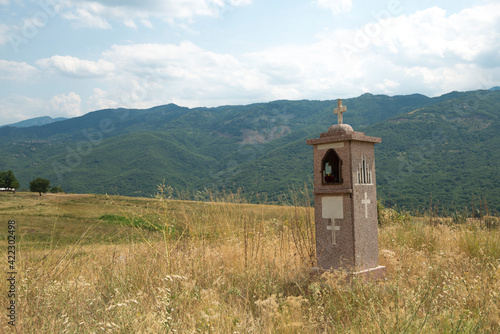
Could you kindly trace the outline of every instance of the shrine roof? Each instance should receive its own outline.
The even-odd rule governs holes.
[[[345,124],[339,124],[331,126],[327,133],[321,133],[320,138],[310,139],[306,140],[308,145],[312,145],[328,143],[353,140],[356,141],[370,142],[375,143],[379,143],[383,140],[379,137],[375,137],[367,136],[362,132],[353,131],[349,125]]]

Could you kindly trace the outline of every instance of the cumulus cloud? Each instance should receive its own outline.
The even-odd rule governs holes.
[[[94,110],[98,110],[108,108],[114,108],[125,107],[120,102],[119,95],[113,95],[111,93],[100,88],[94,88],[93,93],[88,100],[88,107]]]
[[[61,56],[57,55],[50,58],[46,58],[36,61],[37,65],[44,69],[53,69],[64,75],[76,77],[96,77],[103,76],[114,70],[114,64],[105,60],[98,60],[97,62],[86,60],[82,60],[78,58],[70,56]]]
[[[74,21],[79,26],[91,27],[103,29],[109,29],[111,25],[110,21],[114,20],[121,22],[129,27],[136,28],[136,20],[150,25],[148,18],[155,17],[166,21],[172,23],[178,20],[189,21],[199,16],[208,16],[217,17],[225,8],[232,7],[236,7],[250,4],[252,0],[168,0],[164,1],[154,0],[148,0],[139,2],[130,0],[126,1],[96,0],[66,0],[66,5],[63,14],[64,18]]]
[[[306,45],[283,45],[241,55],[212,52],[187,41],[176,44],[144,44],[114,45],[102,54],[102,58],[94,62],[70,57],[54,57],[40,61],[38,65],[56,69],[62,73],[75,76],[102,76],[100,88],[95,90],[88,102],[89,107],[97,109],[108,107],[131,107],[144,108],[171,102],[191,107],[203,105],[239,104],[278,99],[322,99],[342,96],[347,97],[369,92],[393,95],[417,92],[433,96],[453,90],[488,88],[498,84],[491,79],[500,75],[500,66],[490,59],[498,56],[500,32],[497,28],[500,21],[500,5],[492,4],[473,8],[451,15],[436,7],[404,16],[386,16],[356,29],[344,30],[318,36],[317,42]],[[490,54],[489,66],[478,60]]]
[[[500,33],[497,27],[500,23],[500,4],[490,4],[464,10],[454,15],[447,15],[444,10],[434,7],[408,15],[383,16],[357,29],[337,31],[330,35],[321,35],[317,42],[307,45],[283,45],[240,56],[208,52],[187,41],[178,45],[160,45],[156,44],[125,46],[115,46],[104,55],[106,59],[133,73],[136,79],[140,78],[146,67],[155,70],[153,75],[159,88],[158,94],[163,87],[165,93],[191,105],[200,101],[203,105],[221,103],[242,103],[256,97],[260,100],[280,99],[323,98],[335,94],[350,96],[368,91],[387,94],[405,94],[409,92],[418,92],[433,96],[457,89],[489,88],[493,83],[491,75],[500,74],[499,62],[494,61],[498,56]]]
[[[486,5],[469,8],[448,16],[445,11],[437,7],[428,8],[410,15],[391,16],[386,14],[380,19],[376,19],[356,29],[334,31],[330,34],[320,36],[323,54],[337,64],[363,74],[358,79],[348,81],[365,90],[390,94],[408,93],[414,85],[413,91],[431,95],[445,93],[449,89],[464,89],[489,88],[487,84],[493,84],[487,77],[500,74],[500,55],[498,51],[500,47],[500,4],[493,3]],[[328,46],[333,44],[337,45],[337,53],[333,53],[333,49]]]
[[[493,3],[467,9],[452,15],[435,6],[406,16],[395,12],[384,15],[374,16],[372,21],[355,29],[344,29],[318,35],[314,43],[282,45],[244,54],[217,53],[187,41],[175,44],[146,43],[142,44],[114,45],[102,53],[100,59],[88,60],[59,55],[37,61],[38,70],[24,63],[0,63],[0,68],[18,68],[7,73],[11,79],[18,73],[48,72],[79,78],[92,78],[93,92],[82,108],[82,99],[75,93],[55,95],[48,105],[66,116],[80,114],[82,109],[91,110],[113,107],[145,108],[171,102],[189,107],[247,103],[280,99],[321,99],[356,96],[365,92],[389,94],[420,93],[433,96],[455,90],[465,90],[491,87],[499,84],[500,70],[499,52],[500,48],[500,4]],[[136,24],[148,25],[147,14],[140,21],[136,15],[128,24],[132,27]],[[217,3],[234,6],[244,4],[237,1],[222,0]],[[100,8],[111,8],[112,1],[100,1]],[[163,5],[154,1],[146,2],[146,8]],[[122,5],[131,9],[134,3],[125,1]],[[188,0],[184,3],[196,3],[201,0]],[[35,106],[34,101],[25,101]]]
[[[60,94],[53,96],[50,100],[50,105],[57,115],[61,116],[70,117],[74,117],[82,115],[81,108],[81,98],[77,93],[71,92],[67,94]]]
[[[257,91],[262,94],[266,88],[266,79],[265,75],[243,61],[232,55],[211,52],[197,46],[190,42],[183,42],[177,45],[173,44],[151,44],[115,45],[102,55],[108,61],[112,61],[117,67],[113,76],[109,78],[109,88],[96,91],[92,99],[94,105],[102,105],[101,101],[113,100],[113,96],[120,97],[114,100],[122,106],[138,105],[142,106],[146,103],[158,102],[159,104],[167,102],[183,103],[188,106],[195,106],[201,104],[215,105],[228,102],[235,96],[242,98]]]
[[[97,10],[100,8],[103,8],[103,6],[95,5],[88,8],[76,8],[70,11],[62,13],[62,17],[75,22],[75,26],[80,27],[86,27],[102,29],[111,29],[111,25],[108,21],[104,16],[101,10]]]
[[[32,79],[37,73],[37,69],[34,67],[24,62],[9,61],[0,59],[0,79],[20,81]]]
[[[338,14],[348,12],[351,10],[352,6],[351,0],[314,0],[313,2],[319,7],[331,10],[334,14]]]
[[[500,24],[500,4],[496,3],[467,9],[448,17],[443,9],[434,7],[408,15],[404,15],[370,23],[357,30],[346,31],[335,33],[332,38],[342,38],[341,47],[347,57],[357,54],[372,53],[384,54],[389,57],[395,62],[408,64],[412,63],[431,67],[446,66],[450,61],[473,62],[480,54],[499,49],[500,35],[498,28]],[[340,33],[345,37],[340,37]]]

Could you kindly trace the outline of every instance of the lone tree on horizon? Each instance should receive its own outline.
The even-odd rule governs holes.
[[[5,172],[0,171],[0,188],[11,189],[15,190],[16,189],[20,187],[20,185],[16,178],[11,170],[7,170],[9,171],[3,171]]]
[[[33,192],[39,192],[40,196],[42,196],[42,192],[45,193],[47,192],[50,186],[50,182],[49,180],[38,177],[30,182],[30,190]]]

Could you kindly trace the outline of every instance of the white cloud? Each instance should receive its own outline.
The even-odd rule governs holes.
[[[351,0],[314,0],[313,3],[315,3],[318,7],[323,8],[329,9],[330,10],[335,14],[339,14],[343,13],[348,12],[351,10],[352,6]]]
[[[29,64],[23,62],[9,61],[0,59],[0,79],[20,81],[33,79],[33,78],[37,73],[37,69]]]
[[[140,105],[152,105],[153,101],[159,104],[174,100],[185,102],[189,106],[195,106],[201,103],[215,105],[232,101],[235,96],[240,98],[258,91],[262,93],[265,88],[265,75],[230,54],[221,54],[208,51],[198,47],[190,42],[184,42],[178,45],[162,44],[115,45],[111,49],[103,54],[105,61],[113,62],[117,67],[114,75],[109,77],[110,88],[96,92],[93,97],[93,105],[102,105],[99,101],[112,99],[114,95],[121,106]]]
[[[468,90],[499,85],[500,71],[500,4],[493,3],[467,9],[452,15],[437,7],[401,16],[393,13],[354,29],[346,29],[317,35],[315,43],[283,45],[241,55],[213,52],[187,41],[176,44],[151,43],[147,44],[114,45],[104,52],[99,59],[85,60],[69,56],[55,56],[37,61],[38,70],[28,64],[0,62],[0,68],[11,72],[0,72],[11,77],[23,72],[28,76],[35,72],[59,73],[65,76],[94,80],[79,80],[94,89],[90,97],[82,96],[84,101],[75,93],[55,95],[47,104],[66,116],[84,111],[114,107],[146,108],[171,102],[189,107],[240,104],[279,99],[321,99],[356,96],[365,92],[395,94],[420,93],[433,96],[455,90]],[[147,18],[155,16],[147,11],[143,15],[127,16],[125,12],[134,6],[130,1],[123,3],[122,24],[153,26]],[[94,9],[95,13],[112,9],[111,0],[101,2]],[[155,6],[161,9],[162,3],[145,1],[148,11]],[[242,3],[220,0],[219,6],[238,5]],[[181,3],[194,4],[202,0],[189,0]],[[36,101],[25,101],[27,105],[36,106]],[[63,76],[52,76],[59,80]]]
[[[434,7],[408,15],[389,17],[374,21],[354,30],[338,30],[328,35],[320,35],[320,42],[325,61],[315,60],[318,66],[327,66],[326,58],[356,73],[363,73],[360,77],[347,80],[347,86],[360,87],[364,90],[389,94],[398,94],[410,92],[419,92],[431,95],[446,93],[449,89],[464,89],[489,88],[483,79],[489,74],[500,75],[500,29],[500,4],[493,3],[488,5],[473,7],[448,16],[442,8]],[[329,45],[336,45],[336,54],[333,50]]]
[[[110,21],[120,21],[128,27],[136,28],[136,19],[148,26],[150,23],[148,19],[154,17],[173,23],[178,20],[190,21],[199,16],[206,16],[217,17],[226,7],[236,7],[250,4],[252,0],[168,0],[164,1],[152,0],[148,0],[139,2],[135,1],[121,1],[121,2],[106,0],[66,0],[66,7],[63,14],[64,18],[74,21],[79,26],[106,29],[112,28]]]
[[[53,109],[57,115],[61,116],[70,117],[74,117],[82,115],[81,108],[81,99],[79,95],[73,92],[68,93],[70,94],[59,94],[52,97],[50,101],[50,105]]]
[[[113,96],[108,92],[104,90],[96,87],[93,91],[93,95],[89,97],[88,102],[88,107],[94,110],[98,110],[108,108],[115,108],[124,107],[119,102],[118,96]]]
[[[408,16],[404,15],[365,25],[356,31],[349,31],[347,41],[345,38],[342,46],[347,55],[372,53],[383,54],[400,64],[417,64],[421,66],[435,67],[446,66],[450,63],[461,62],[471,62],[484,53],[496,52],[500,46],[500,32],[498,28],[500,24],[500,3],[467,9],[450,16],[446,16],[446,11],[437,7],[433,7]],[[337,39],[340,36],[332,36]]]
[[[240,56],[211,52],[201,48],[190,42],[184,42],[177,45],[169,44],[150,44],[116,45],[102,55],[105,61],[115,64],[116,68],[112,75],[106,76],[106,84],[94,92],[88,104],[97,109],[106,107],[147,107],[172,102],[191,107],[198,106],[217,106],[223,104],[249,103],[259,100],[316,98],[321,99],[336,92],[346,94],[350,91],[358,89],[356,81],[362,77],[361,69],[357,70],[348,64],[333,42],[323,41],[309,46],[297,45],[284,46]],[[386,86],[395,87],[393,82],[387,81]]]
[[[113,63],[101,59],[96,62],[87,60],[83,60],[69,56],[61,56],[57,55],[50,58],[46,58],[36,61],[36,64],[42,68],[47,69],[52,69],[56,70],[62,74],[65,75],[77,77],[96,77],[103,76],[114,70],[115,67]]]
[[[141,22],[141,24],[146,27],[152,29],[153,27],[152,23],[149,20],[143,19],[139,21]]]
[[[71,11],[63,13],[62,17],[69,20],[74,21],[77,27],[85,27],[103,29],[111,29],[111,25],[106,18],[102,17],[101,11],[96,11],[94,10],[103,6],[91,6],[91,9],[83,8],[76,8]]]
[[[296,98],[323,98],[332,94],[352,96],[367,91],[392,95],[418,92],[433,96],[457,89],[466,89],[488,88],[496,84],[489,76],[498,77],[500,73],[500,4],[492,4],[464,10],[456,14],[447,16],[445,11],[436,7],[417,12],[412,15],[390,17],[386,16],[356,29],[340,30],[318,36],[318,42],[308,45],[292,45],[276,47],[247,55],[248,60],[261,72],[268,75],[270,91],[284,91],[291,95],[296,94]]]
[[[377,84],[377,87],[379,91],[386,93],[390,93],[392,92],[400,86],[399,82],[392,80],[388,79],[384,79],[382,83]]]
[[[144,108],[171,102],[190,107],[201,106],[217,106],[223,104],[237,104],[278,99],[319,99],[356,96],[365,92],[382,93],[391,95],[417,92],[433,96],[457,89],[489,88],[495,84],[488,75],[500,76],[500,68],[498,64],[486,69],[481,63],[473,64],[471,60],[493,52],[497,53],[500,34],[495,27],[499,23],[500,9],[494,5],[475,8],[449,16],[443,11],[435,7],[408,16],[386,17],[381,21],[374,22],[378,27],[366,25],[354,30],[340,30],[320,36],[317,42],[307,45],[284,45],[242,55],[234,55],[212,52],[186,41],[179,44],[146,44],[114,45],[97,61],[76,60],[70,57],[51,62],[53,67],[70,74],[81,73],[106,75],[88,102],[88,108],[123,107]],[[342,51],[342,45],[352,45],[351,55]],[[73,62],[88,66],[69,66]],[[473,34],[483,35],[474,40]],[[490,35],[484,36],[484,31],[489,31]],[[481,13],[482,21],[476,18]]]
[[[10,1],[8,0],[0,0],[0,5],[9,5]]]
[[[128,27],[133,29],[137,29],[137,25],[134,20],[126,19],[128,20],[124,20],[123,24]]]

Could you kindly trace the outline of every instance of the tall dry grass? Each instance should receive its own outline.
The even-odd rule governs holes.
[[[376,282],[354,281],[347,285],[341,273],[325,274],[320,278],[309,276],[313,252],[313,209],[301,206],[270,206],[245,204],[242,198],[234,195],[211,198],[210,202],[173,201],[160,192],[160,196],[145,207],[124,206],[116,199],[116,214],[128,217],[130,223],[142,218],[140,226],[132,225],[130,242],[115,244],[84,244],[85,237],[69,246],[47,249],[21,249],[18,262],[19,284],[17,332],[22,333],[371,333],[418,333],[469,332],[496,333],[500,331],[500,262],[500,231],[486,229],[471,222],[460,225],[432,224],[403,215],[392,215],[380,229],[380,264],[388,266],[387,280]],[[4,320],[2,327],[5,332],[11,330]],[[105,223],[96,221],[89,231]],[[148,223],[157,233],[143,227]]]

